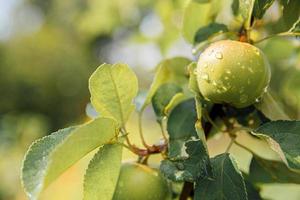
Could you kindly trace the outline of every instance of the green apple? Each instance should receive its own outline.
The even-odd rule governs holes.
[[[263,94],[266,91],[270,81],[271,73],[270,67],[265,55],[261,50],[254,46],[247,43],[229,40],[223,40],[214,43],[204,50],[200,56],[197,66],[197,81],[201,94],[208,100],[214,103],[228,104],[238,108],[246,107],[256,102]]]
[[[168,199],[170,194],[170,190],[166,181],[162,176],[157,169],[154,169],[142,164],[134,163],[124,163],[121,168],[121,170],[113,199],[114,200],[164,200]]]

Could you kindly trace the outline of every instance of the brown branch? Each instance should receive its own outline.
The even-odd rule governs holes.
[[[179,200],[187,200],[188,198],[191,194],[192,193],[194,184],[190,182],[185,182],[180,196]]]

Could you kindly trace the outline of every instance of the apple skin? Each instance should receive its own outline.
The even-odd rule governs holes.
[[[256,102],[266,91],[270,81],[271,75],[271,71],[270,66],[266,57],[262,51],[253,45],[247,43],[229,40],[222,40],[212,44],[201,53],[197,65],[197,80],[200,91],[204,98],[214,103],[227,104],[231,105],[237,108],[244,108]]]
[[[170,195],[170,190],[168,185],[166,181],[162,176],[157,169],[151,168],[145,165],[140,164],[136,163],[123,163],[121,169],[119,178],[114,195],[113,200],[165,200],[169,199]]]

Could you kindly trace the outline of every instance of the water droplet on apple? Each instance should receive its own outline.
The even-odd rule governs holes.
[[[207,73],[203,73],[201,76],[201,80],[202,79],[206,81],[209,81],[209,75]]]
[[[219,52],[216,52],[215,57],[218,59],[222,59],[223,58],[223,54]]]

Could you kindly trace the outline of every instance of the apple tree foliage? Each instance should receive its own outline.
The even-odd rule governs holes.
[[[224,199],[245,200],[252,200],[263,199],[260,195],[260,184],[279,183],[300,183],[300,121],[290,119],[274,99],[270,91],[266,91],[262,98],[245,107],[238,108],[226,103],[210,101],[201,94],[199,87],[203,86],[197,79],[197,63],[187,58],[175,57],[161,61],[156,68],[153,82],[141,104],[134,103],[139,91],[137,78],[135,74],[127,64],[120,63],[112,64],[102,64],[91,76],[89,80],[89,89],[91,96],[91,103],[100,116],[84,124],[62,129],[36,141],[30,146],[25,156],[22,168],[22,183],[29,199],[33,200],[38,199],[42,191],[71,166],[90,152],[97,150],[86,171],[83,184],[84,192],[84,200],[106,200],[115,199],[114,194],[120,195],[116,188],[122,187],[119,181],[122,164],[122,150],[127,148],[138,156],[137,162],[141,165],[147,167],[148,158],[156,153],[162,155],[158,173],[168,182],[167,192],[173,195],[164,195],[163,199],[187,199],[191,197],[197,200],[220,200]],[[197,56],[201,52],[211,43],[223,39],[245,42],[259,47],[259,43],[272,37],[298,37],[300,33],[300,6],[298,0],[236,0],[230,1],[208,0],[188,0],[183,15],[182,36],[194,46],[193,53]],[[162,134],[161,142],[157,144],[148,144],[143,136],[142,117],[145,110],[149,105],[153,108],[158,125],[161,126]],[[237,143],[238,132],[247,133],[260,140],[264,141],[277,153],[281,160],[268,160],[256,153],[246,144]],[[276,25],[269,22],[278,32],[273,35],[267,35],[258,39],[252,37],[252,31],[264,21],[270,7],[275,4],[283,9]],[[223,126],[220,132],[229,136],[231,141],[227,148],[223,153],[213,157],[209,155],[207,142],[213,135],[213,129],[219,128],[216,119],[220,119]],[[137,112],[139,117],[138,124],[144,147],[140,148],[130,142],[130,133],[126,128],[126,124],[132,112]],[[234,157],[230,152],[231,145],[238,146],[248,151],[253,155],[248,172],[241,171]],[[231,8],[230,16],[233,22],[225,25],[220,17],[223,6]],[[154,194],[158,190],[149,183],[149,187],[145,192],[145,196]],[[141,190],[142,184],[129,190],[127,196],[135,190]],[[152,180],[151,175],[142,175],[149,178],[149,182],[157,184],[157,180]],[[174,190],[176,184],[180,184],[182,188],[179,192]],[[237,63],[240,58],[233,56]],[[147,172],[152,170],[141,167]],[[241,79],[246,77],[242,74]]]

